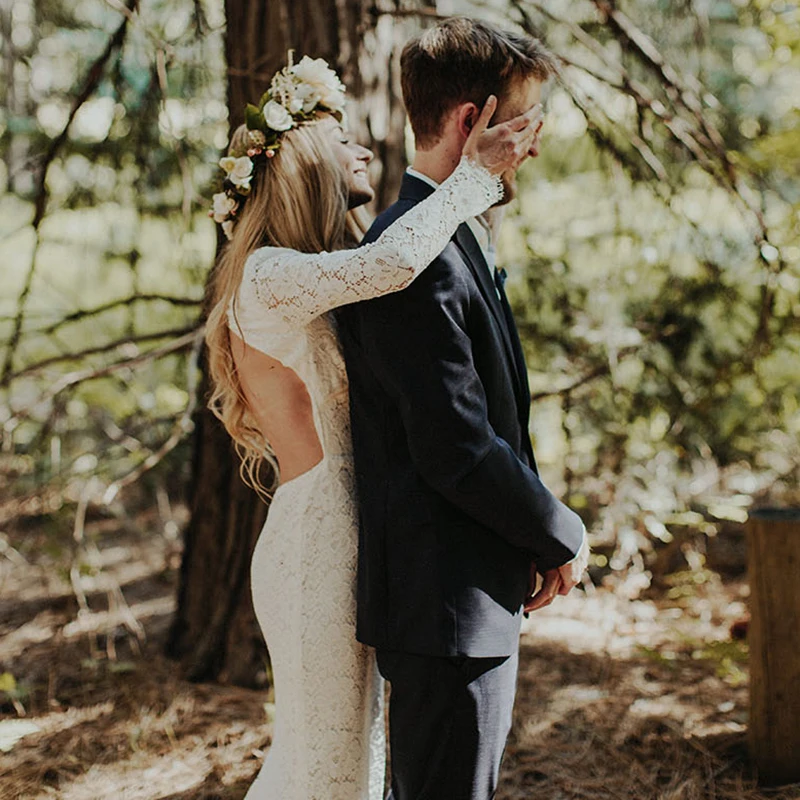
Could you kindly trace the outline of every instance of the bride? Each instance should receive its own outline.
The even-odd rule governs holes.
[[[259,480],[259,468],[267,460],[281,478],[255,550],[251,570],[254,607],[270,651],[276,699],[273,743],[245,800],[382,800],[384,776],[384,735],[381,686],[372,651],[355,639],[355,579],[358,539],[358,516],[353,481],[347,381],[331,309],[405,288],[443,250],[460,223],[483,212],[502,198],[501,173],[521,162],[534,137],[533,112],[486,130],[497,100],[489,98],[465,143],[459,167],[434,193],[386,230],[376,242],[354,250],[358,233],[349,211],[373,198],[366,171],[372,152],[349,140],[343,128],[344,87],[325,61],[307,57],[277,72],[259,105],[246,107],[246,123],[234,132],[227,156],[219,162],[225,173],[224,190],[215,195],[212,215],[229,239],[213,273],[212,304],[206,335],[213,388],[209,406],[223,422],[242,459],[242,475],[264,496],[270,489]]]

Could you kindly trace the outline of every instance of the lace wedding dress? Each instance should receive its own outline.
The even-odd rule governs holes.
[[[278,487],[254,553],[251,570],[254,606],[270,652],[275,685],[275,722],[273,742],[245,800],[382,800],[385,756],[381,682],[371,650],[355,641],[355,582],[357,559],[358,524],[350,436],[347,377],[332,317],[325,313],[339,306],[403,289],[443,250],[460,223],[486,210],[503,196],[500,180],[464,157],[455,171],[436,191],[389,227],[376,242],[354,250],[310,254],[270,246],[259,249],[248,258],[237,298],[228,313],[229,326],[251,346],[281,361],[304,381],[313,405],[313,417],[325,456],[313,469]]]

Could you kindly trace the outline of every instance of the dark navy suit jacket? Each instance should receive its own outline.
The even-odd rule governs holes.
[[[352,433],[360,514],[357,635],[360,641],[384,649],[438,656],[503,656],[517,649],[521,609],[528,587],[532,560],[541,572],[574,558],[582,542],[582,521],[544,486],[539,478],[528,434],[530,397],[526,369],[518,335],[500,283],[502,302],[477,242],[466,224],[462,224],[447,247],[405,291],[343,307],[337,314],[350,385]],[[377,218],[364,241],[373,241],[389,225],[434,190],[426,182],[406,174],[398,201]]]

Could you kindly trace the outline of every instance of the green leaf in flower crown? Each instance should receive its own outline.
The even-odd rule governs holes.
[[[266,124],[262,113],[257,107],[251,104],[247,104],[245,111],[245,123],[248,129],[253,130],[260,130],[266,133],[267,129]]]
[[[264,107],[271,98],[271,94],[268,89],[261,97],[259,103],[259,108],[263,110]]]

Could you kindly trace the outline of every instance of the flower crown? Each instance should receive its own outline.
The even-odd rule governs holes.
[[[222,191],[213,195],[213,204],[209,215],[220,224],[227,238],[231,239],[237,211],[249,194],[256,164],[272,158],[280,147],[282,134],[315,116],[317,111],[328,111],[341,121],[344,117],[345,87],[324,59],[304,56],[298,64],[293,64],[293,52],[289,51],[287,66],[276,73],[272,79],[269,90],[262,96],[258,106],[249,103],[245,108],[246,142],[244,148],[220,159],[219,165],[225,172]]]

